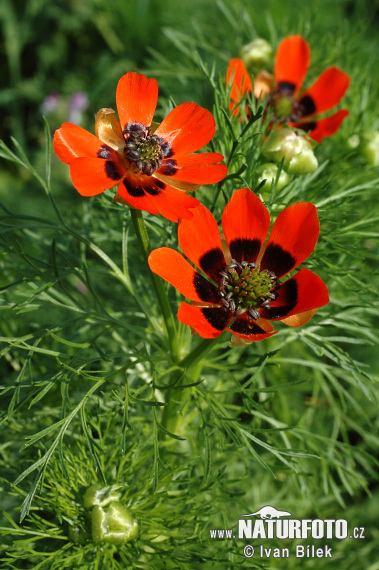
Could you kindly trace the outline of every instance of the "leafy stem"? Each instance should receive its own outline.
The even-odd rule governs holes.
[[[177,431],[182,418],[181,411],[183,406],[183,402],[186,395],[185,379],[190,378],[191,382],[196,381],[201,373],[204,358],[217,344],[221,338],[220,336],[214,339],[204,339],[178,363],[178,369],[173,372],[166,399],[166,404],[163,411],[161,424],[165,429],[173,434]]]
[[[162,313],[168,341],[168,346],[173,357],[176,358],[179,350],[177,333],[175,321],[164,286],[160,278],[151,271],[148,265],[148,257],[151,251],[151,246],[145,223],[141,211],[131,208],[130,210],[133,224],[141,251],[148,270],[153,287]]]

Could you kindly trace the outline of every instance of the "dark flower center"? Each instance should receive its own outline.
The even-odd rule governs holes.
[[[141,173],[150,176],[161,166],[164,155],[158,137],[149,134],[150,128],[124,133],[124,137],[126,141],[124,149],[126,160],[134,166],[134,172]]]
[[[230,264],[225,267],[220,273],[220,281],[218,290],[223,308],[237,316],[247,313],[249,320],[253,319],[257,321],[260,317],[260,308],[269,309],[271,301],[276,299],[278,295],[277,291],[280,286],[279,280],[274,273],[268,270],[259,271],[254,263],[249,263],[245,261],[240,263],[233,259]]]
[[[273,112],[274,116],[271,120],[274,122],[280,121],[282,122],[288,120],[293,122],[297,122],[304,114],[304,110],[302,105],[292,96],[285,93],[277,92],[271,94],[269,98],[268,104],[271,108]]]

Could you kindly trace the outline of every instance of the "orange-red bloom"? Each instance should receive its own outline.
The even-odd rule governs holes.
[[[268,74],[264,72],[257,75],[254,84],[254,93],[257,98],[261,94],[262,98],[269,93],[268,103],[273,114],[273,122],[286,123],[290,126],[302,129],[308,132],[311,138],[320,143],[324,137],[330,136],[337,131],[345,117],[350,113],[346,110],[341,110],[330,116],[319,119],[318,115],[330,110],[339,103],[347,90],[350,82],[349,76],[334,66],[325,70],[308,89],[304,90],[302,86],[310,63],[310,48],[304,38],[298,35],[294,35],[285,39],[279,44],[275,60],[274,77],[270,80]],[[227,74],[227,83],[232,82],[230,109],[236,114],[235,106],[240,102],[245,93],[252,93],[253,83],[242,60],[235,58],[230,61]]]
[[[182,302],[177,315],[181,322],[190,326],[203,338],[216,338],[225,330],[248,342],[262,340],[276,333],[270,321],[278,320],[290,326],[299,326],[305,323],[315,314],[316,310],[329,302],[328,290],[324,282],[315,274],[305,267],[284,282],[280,280],[305,260],[313,251],[319,235],[319,223],[316,208],[311,203],[299,202],[283,210],[274,223],[268,242],[264,246],[270,223],[269,212],[258,197],[246,187],[234,192],[222,215],[222,225],[225,238],[221,237],[216,221],[211,213],[202,205],[193,210],[192,220],[182,220],[179,224],[179,241],[182,251],[198,270],[194,269],[182,255],[176,251],[165,247],[153,251],[148,258],[151,270],[176,287],[192,304]]]
[[[80,194],[87,196],[96,195],[118,184],[118,195],[132,207],[155,214],[161,214],[174,222],[181,218],[190,218],[193,214],[188,210],[199,205],[198,200],[185,194],[198,189],[201,184],[210,184],[223,180],[228,170],[224,164],[218,164],[224,157],[217,153],[192,154],[208,143],[215,134],[215,122],[210,112],[194,103],[184,103],[173,109],[158,126],[152,123],[158,96],[158,86],[156,80],[147,78],[134,72],[130,72],[121,77],[116,90],[117,120],[113,109],[101,109],[97,114],[95,124],[95,136],[78,126],[66,122],[54,135],[54,149],[59,158],[70,166],[70,172],[73,184]]]

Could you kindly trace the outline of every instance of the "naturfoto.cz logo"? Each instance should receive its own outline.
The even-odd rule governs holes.
[[[291,519],[292,514],[287,511],[282,511],[268,505],[255,512],[240,516],[238,523],[238,535],[233,530],[219,529],[210,529],[210,539],[229,539],[234,538],[252,540],[283,539],[301,539],[306,540],[311,538],[316,540],[329,539],[364,539],[365,527],[354,527],[349,534],[348,523],[345,519]],[[244,555],[249,558],[253,557],[256,551],[261,558],[278,557],[289,557],[290,553],[289,548],[266,548],[261,545],[256,550],[251,544],[244,547]],[[310,545],[296,545],[295,556],[308,558],[321,557],[332,558],[332,548],[325,545],[321,548]]]

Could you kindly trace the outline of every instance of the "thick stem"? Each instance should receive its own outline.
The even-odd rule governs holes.
[[[183,402],[186,396],[188,395],[185,388],[181,389],[181,385],[190,384],[197,381],[202,369],[202,361],[206,355],[210,352],[219,341],[220,337],[213,339],[203,339],[201,343],[178,363],[179,370],[175,371],[172,375],[170,384],[176,386],[167,391],[166,404],[163,410],[162,419],[162,426],[172,433],[176,434],[182,419],[181,411],[183,407]],[[189,380],[184,374],[188,372],[193,369],[194,377]],[[198,365],[197,369],[194,368]]]
[[[162,314],[166,331],[168,342],[168,347],[174,359],[178,357],[178,340],[175,320],[173,315],[171,309],[167,295],[160,277],[159,277],[150,270],[147,260],[151,250],[150,242],[143,217],[141,211],[131,208],[130,210],[133,223],[139,244],[155,291]]]

